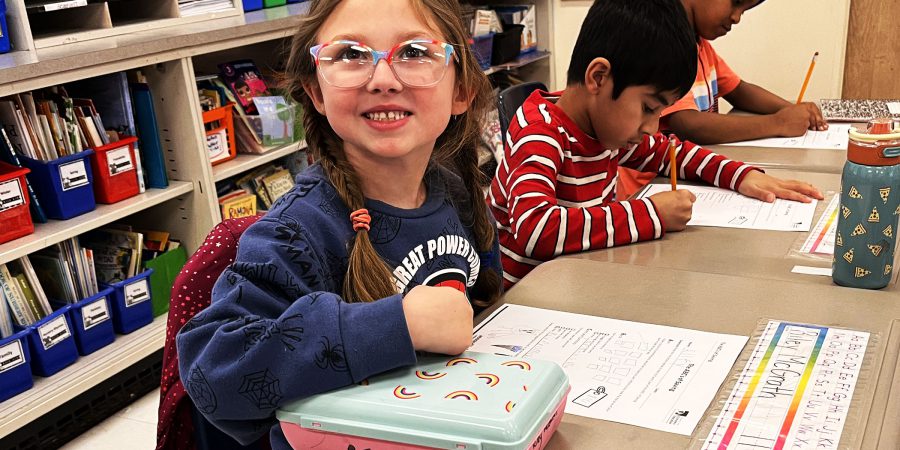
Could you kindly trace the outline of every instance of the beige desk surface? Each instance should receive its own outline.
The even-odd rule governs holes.
[[[695,226],[680,232],[668,233],[661,239],[600,250],[567,255],[562,258],[586,259],[642,266],[669,268],[699,272],[732,275],[758,279],[781,280],[831,286],[831,277],[790,273],[795,265],[818,267],[831,267],[831,259],[816,259],[791,252],[792,248],[799,249],[809,233],[739,229]],[[766,171],[773,176],[810,182],[826,194],[826,201],[820,201],[813,219],[813,227],[821,215],[832,195],[838,194],[841,175],[810,172],[799,172],[774,169]],[[900,290],[895,281],[886,290]]]
[[[857,387],[849,417],[859,417],[857,426],[846,425],[840,448],[882,449],[885,444],[897,442],[900,425],[896,412],[900,406],[900,380],[895,379],[900,328],[892,319],[900,318],[900,297],[882,292],[772,280],[763,283],[752,278],[574,259],[559,259],[542,264],[504,295],[504,302],[619,319],[749,336],[762,318],[844,327],[878,333],[878,343],[870,355],[872,363],[871,381]],[[667,449],[686,448],[692,441],[689,437],[622,424],[567,415],[548,448],[554,450],[607,448],[612,449]],[[706,436],[703,419],[694,434]],[[718,395],[727,395],[732,386],[727,381]],[[753,347],[748,345],[742,354],[746,358]],[[733,373],[742,369],[735,366]]]
[[[766,169],[777,169],[800,170],[828,173],[835,173],[840,174],[846,161],[846,150],[784,148],[746,147],[719,145],[711,145],[706,147],[719,154],[726,156],[730,159],[745,162]]]

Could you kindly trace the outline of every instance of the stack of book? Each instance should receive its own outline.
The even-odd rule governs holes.
[[[95,267],[95,259],[93,250],[80,245],[78,238],[71,238],[35,253],[30,256],[39,280],[51,299],[68,304],[72,304],[96,294],[99,290]]]
[[[268,210],[276,200],[294,187],[294,175],[286,166],[275,164],[261,167],[235,179],[231,179],[218,183],[217,188],[223,219],[242,217],[254,215],[259,211]],[[293,161],[300,160],[305,160],[305,156],[301,153],[296,153],[286,158]]]
[[[0,264],[0,295],[3,301],[0,308],[3,312],[0,316],[0,333],[4,339],[13,333],[12,323],[22,327],[32,325],[51,313],[52,309],[35,271],[35,270],[27,256],[4,264]]]

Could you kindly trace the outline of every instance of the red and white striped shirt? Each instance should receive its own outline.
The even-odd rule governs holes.
[[[669,176],[668,139],[661,134],[646,136],[640,144],[631,148],[611,149],[584,133],[565,113],[549,100],[559,95],[537,91],[528,98],[512,119],[505,141],[503,157],[489,191],[490,208],[497,221],[505,285],[508,289],[539,264],[560,255],[660,238],[663,234],[664,227],[653,203],[647,198],[620,202],[614,201],[618,165]],[[715,154],[692,143],[678,141],[676,159],[679,178],[690,180],[700,179],[717,186],[736,190],[744,176],[752,167]]]

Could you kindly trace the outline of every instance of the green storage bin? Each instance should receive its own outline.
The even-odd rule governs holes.
[[[267,8],[281,6],[286,5],[287,1],[288,0],[263,0],[264,7]]]
[[[150,278],[152,311],[154,318],[168,312],[169,308],[172,287],[175,279],[186,263],[187,259],[187,255],[183,246],[164,253],[153,259],[149,260],[144,263],[145,268],[155,269]]]

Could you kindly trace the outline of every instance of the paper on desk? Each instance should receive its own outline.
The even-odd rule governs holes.
[[[837,224],[837,214],[839,203],[839,196],[835,195],[829,203],[822,215],[810,233],[800,250],[803,253],[811,254],[830,255],[834,254],[835,239]]]
[[[735,191],[709,186],[678,186],[694,193],[697,199],[693,206],[692,218],[687,224],[693,226],[706,226],[783,231],[809,231],[817,203],[815,199],[807,203],[778,199],[773,203],[768,203],[745,196]],[[665,192],[671,189],[669,184],[651,184],[637,195],[640,199],[661,192]]]
[[[837,449],[851,403],[870,336],[867,332],[773,321],[769,321],[703,446],[703,450],[736,449]]]
[[[814,131],[808,130],[803,136],[784,138],[769,138],[723,144],[721,145],[736,146],[768,147],[787,148],[826,149],[846,150],[848,145],[848,133],[852,124],[840,124],[830,123],[828,130],[822,131]]]
[[[549,360],[561,365],[569,378],[571,389],[565,409],[566,413],[623,423],[685,435],[691,435],[746,342],[745,337],[618,320],[515,305],[504,305],[479,325],[474,331],[472,351],[491,353],[508,356]]]

